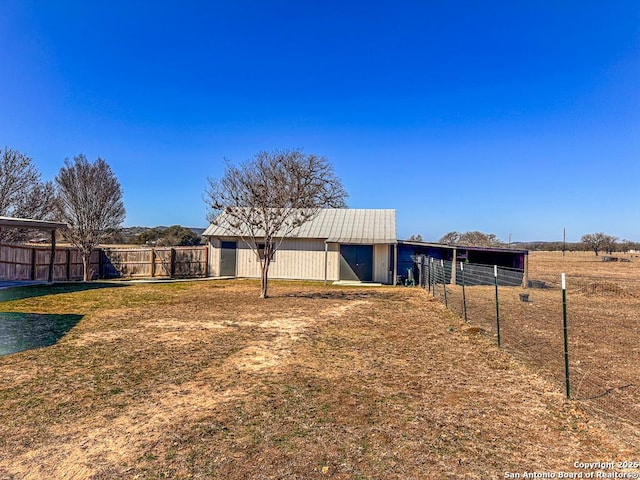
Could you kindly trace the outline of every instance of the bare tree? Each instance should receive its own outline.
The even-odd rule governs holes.
[[[56,207],[59,220],[67,223],[69,228],[62,233],[69,241],[81,250],[83,259],[83,275],[84,281],[89,280],[89,264],[91,253],[98,244],[104,241],[115,231],[119,229],[125,217],[121,186],[112,170],[105,160],[98,157],[94,163],[88,162],[85,156],[81,154],[73,158],[73,162],[67,159],[55,180],[57,190]]]
[[[444,235],[439,241],[439,243],[458,245],[481,246],[497,246],[502,245],[502,243],[495,234],[488,234],[477,231],[471,231],[463,233],[452,231]]]
[[[313,218],[322,207],[345,208],[346,191],[326,158],[312,154],[306,155],[298,150],[286,151],[259,152],[250,160],[238,166],[227,163],[224,176],[220,179],[208,179],[209,185],[205,192],[204,200],[211,209],[208,219],[214,224],[224,226],[232,235],[240,237],[253,251],[261,266],[261,298],[268,298],[268,270],[274,255],[284,239],[297,228]]]
[[[454,245],[458,243],[460,239],[461,235],[462,234],[456,231],[452,231],[445,234],[445,235],[440,238],[439,243],[446,244],[450,244]]]
[[[413,234],[408,238],[408,242],[409,241],[423,242],[423,238],[421,234]]]
[[[459,240],[459,244],[463,245],[484,246],[488,247],[501,245],[502,243],[494,233],[487,234],[482,232],[476,231],[469,232],[462,234]]]
[[[5,148],[0,159],[0,215],[23,218],[31,218],[41,220],[48,220],[52,219],[54,194],[52,182],[41,182],[40,174],[32,163],[31,158],[17,151]],[[12,229],[0,232],[0,239],[6,241],[21,241],[26,239],[28,231],[23,229]]]
[[[612,252],[615,247],[616,242],[617,238],[606,234],[602,232],[597,232],[599,233],[586,234],[581,237],[581,240],[585,247],[589,249],[594,251],[596,256],[599,256],[599,251],[604,250]]]
[[[602,247],[609,255],[613,254],[613,252],[617,250],[618,246],[618,237],[607,235],[604,243]]]

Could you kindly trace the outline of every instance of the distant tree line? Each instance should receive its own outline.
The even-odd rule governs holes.
[[[545,251],[593,251],[598,256],[602,251],[611,254],[618,252],[640,251],[640,243],[625,239],[621,240],[614,236],[601,232],[583,235],[580,242],[564,242],[560,241],[544,242],[519,242],[510,244],[506,244],[499,239],[495,234],[491,234],[475,231],[462,233],[453,231],[446,234],[440,238],[439,243],[454,245],[460,245],[492,247],[508,247],[536,251],[536,250]]]

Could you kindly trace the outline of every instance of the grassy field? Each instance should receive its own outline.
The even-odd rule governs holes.
[[[75,326],[53,346],[0,357],[0,479],[113,479],[136,478],[307,479],[320,478],[355,479],[504,478],[504,472],[543,471],[575,471],[574,461],[630,460],[638,452],[571,402],[565,401],[559,388],[495,347],[491,339],[470,328],[420,288],[337,288],[313,284],[273,282],[271,299],[258,300],[258,283],[238,280],[136,285],[75,290],[71,287],[43,287],[24,289],[0,305],[0,311],[82,316]]]

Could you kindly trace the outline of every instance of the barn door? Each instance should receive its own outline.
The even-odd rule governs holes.
[[[340,280],[365,281],[373,281],[373,245],[340,245]]]
[[[229,276],[236,277],[236,262],[237,242],[233,241],[222,241],[221,244],[220,271],[220,276]]]

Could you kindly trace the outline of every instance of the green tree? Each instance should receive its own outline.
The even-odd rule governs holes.
[[[139,234],[136,238],[136,243],[143,244],[143,245],[148,244],[156,244],[162,236],[162,231],[159,227],[154,227]]]
[[[200,244],[200,237],[194,233],[191,229],[177,225],[173,225],[163,230],[158,241],[158,245],[171,246],[191,246]]]

